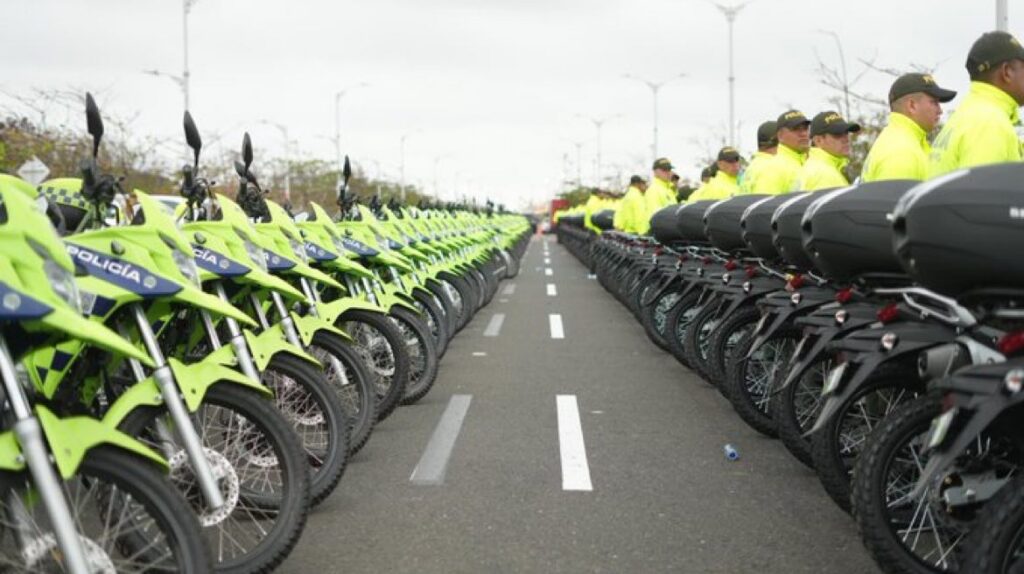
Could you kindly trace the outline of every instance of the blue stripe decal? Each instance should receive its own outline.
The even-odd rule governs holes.
[[[183,289],[179,284],[155,275],[146,269],[119,258],[68,242],[66,246],[68,252],[77,267],[90,275],[146,298],[171,296]]]
[[[251,270],[246,266],[229,258],[222,254],[213,250],[193,244],[193,249],[197,266],[220,276],[227,277],[234,277],[244,275]]]

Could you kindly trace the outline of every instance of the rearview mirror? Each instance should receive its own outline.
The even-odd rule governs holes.
[[[184,125],[185,135],[187,143],[194,153],[194,165],[198,167],[198,161],[202,144],[200,135],[190,112],[186,111],[184,115]]]
[[[243,139],[242,150],[242,156],[245,168],[248,169],[253,160],[253,150],[250,136],[248,132],[245,132]]]
[[[346,184],[351,177],[352,173],[349,157],[346,155],[342,173],[344,180]]]
[[[91,94],[87,92],[86,97],[86,112],[88,133],[93,137],[93,158],[97,156],[100,142],[104,132],[103,122],[97,105]]]
[[[236,160],[234,164],[235,170],[239,177],[246,179],[247,173],[247,169],[245,165],[241,162]]]

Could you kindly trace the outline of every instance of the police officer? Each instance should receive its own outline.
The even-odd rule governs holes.
[[[739,172],[741,156],[736,149],[727,146],[722,148],[718,153],[716,162],[717,174],[690,196],[689,201],[708,200],[723,200],[737,194],[740,190],[737,178]]]
[[[1017,130],[1020,122],[1019,107],[1024,105],[1024,48],[1014,36],[1002,31],[985,33],[973,44],[968,55],[966,65],[971,81],[970,90],[963,101],[950,117],[935,140],[930,157],[928,176],[935,177],[958,169],[980,165],[1022,160],[1021,142]]]
[[[861,125],[854,123],[849,123],[835,111],[827,111],[816,114],[811,123],[810,130],[813,146],[809,151],[809,156],[798,174],[797,191],[809,191],[848,186],[849,182],[843,171],[848,163],[851,149],[850,142],[850,134],[861,131]]]
[[[648,214],[652,214],[669,205],[677,203],[675,186],[672,182],[673,168],[671,161],[666,158],[658,158],[653,165],[653,178],[645,194],[645,198]]]
[[[939,87],[931,74],[910,73],[900,76],[892,85],[888,95],[891,111],[888,125],[883,129],[869,151],[861,177],[864,182],[899,179],[924,180],[927,174],[930,149],[927,136],[937,125],[942,113],[941,104],[949,102],[956,96],[956,92]]]
[[[633,175],[630,179],[629,187],[615,215],[613,222],[615,229],[630,233],[641,235],[646,235],[649,230],[649,224],[650,214],[648,213],[644,195],[647,189],[647,182],[640,175]]]
[[[596,234],[600,234],[600,229],[593,224],[591,220],[592,215],[604,209],[605,201],[604,192],[598,188],[593,188],[588,199],[584,205],[584,226]]]
[[[778,125],[776,121],[766,121],[759,126],[757,132],[757,141],[758,149],[739,178],[740,193],[745,194],[753,193],[759,173],[767,162],[773,158],[777,151],[778,141],[777,137]]]
[[[801,111],[790,110],[780,115],[777,120],[777,138],[779,143],[775,156],[765,163],[759,174],[752,189],[754,193],[765,194],[784,194],[794,191],[799,171],[806,160],[810,143],[809,128],[811,123]]]

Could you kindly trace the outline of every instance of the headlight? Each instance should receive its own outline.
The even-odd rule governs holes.
[[[82,314],[82,308],[80,295],[72,273],[67,270],[51,259],[46,259],[43,266],[44,272],[50,285],[55,293],[66,303],[74,309],[77,313]]]
[[[185,254],[181,251],[177,249],[172,249],[172,257],[175,263],[183,275],[193,283],[196,287],[201,287],[201,283],[198,269],[193,258]]]
[[[294,253],[298,260],[304,263],[308,262],[308,258],[307,254],[303,245],[297,241],[293,239],[289,238],[289,243]]]
[[[256,266],[265,272],[267,271],[266,256],[264,250],[249,240],[247,239],[243,239],[243,243],[248,256]]]

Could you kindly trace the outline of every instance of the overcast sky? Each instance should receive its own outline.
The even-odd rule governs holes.
[[[650,171],[652,100],[649,88],[621,77],[625,72],[658,81],[685,72],[686,77],[661,89],[659,155],[670,157],[686,178],[698,174],[697,160],[726,138],[728,121],[727,26],[714,4],[703,0],[381,0],[357,2],[322,0],[197,0],[189,16],[192,110],[202,131],[223,133],[225,145],[237,146],[245,129],[252,133],[258,157],[283,154],[283,138],[277,129],[258,123],[262,117],[285,125],[303,153],[333,160],[334,92],[362,81],[371,85],[346,95],[341,105],[342,149],[373,175],[379,166],[386,176],[398,180],[401,135],[414,132],[406,141],[406,181],[431,188],[436,159],[441,191],[451,198],[458,174],[458,193],[492,198],[513,205],[554,196],[564,178],[576,179],[576,141],[582,141],[582,174],[585,185],[595,183],[596,129],[586,117],[617,116],[602,129],[603,176]],[[968,47],[979,34],[994,28],[995,0],[755,0],[744,8],[735,23],[736,114],[742,151],[752,151],[756,126],[794,104],[810,115],[825,108],[830,91],[818,83],[816,53],[830,65],[839,65],[835,41],[818,30],[832,30],[842,38],[851,79],[864,68],[859,59],[873,59],[881,67],[906,68],[911,64],[934,67],[939,84],[964,92],[969,84],[963,66]],[[4,34],[0,38],[6,64],[0,85],[5,93],[27,94],[31,88],[86,88],[98,91],[105,111],[124,116],[138,114],[135,126],[143,132],[181,142],[182,93],[172,81],[140,73],[155,68],[180,76],[182,69],[182,0],[33,0],[5,10]],[[868,72],[854,88],[884,96],[892,79],[878,72]],[[1024,2],[1010,0],[1010,30],[1019,36],[1024,23]],[[11,108],[13,101],[0,95],[0,104]]]

